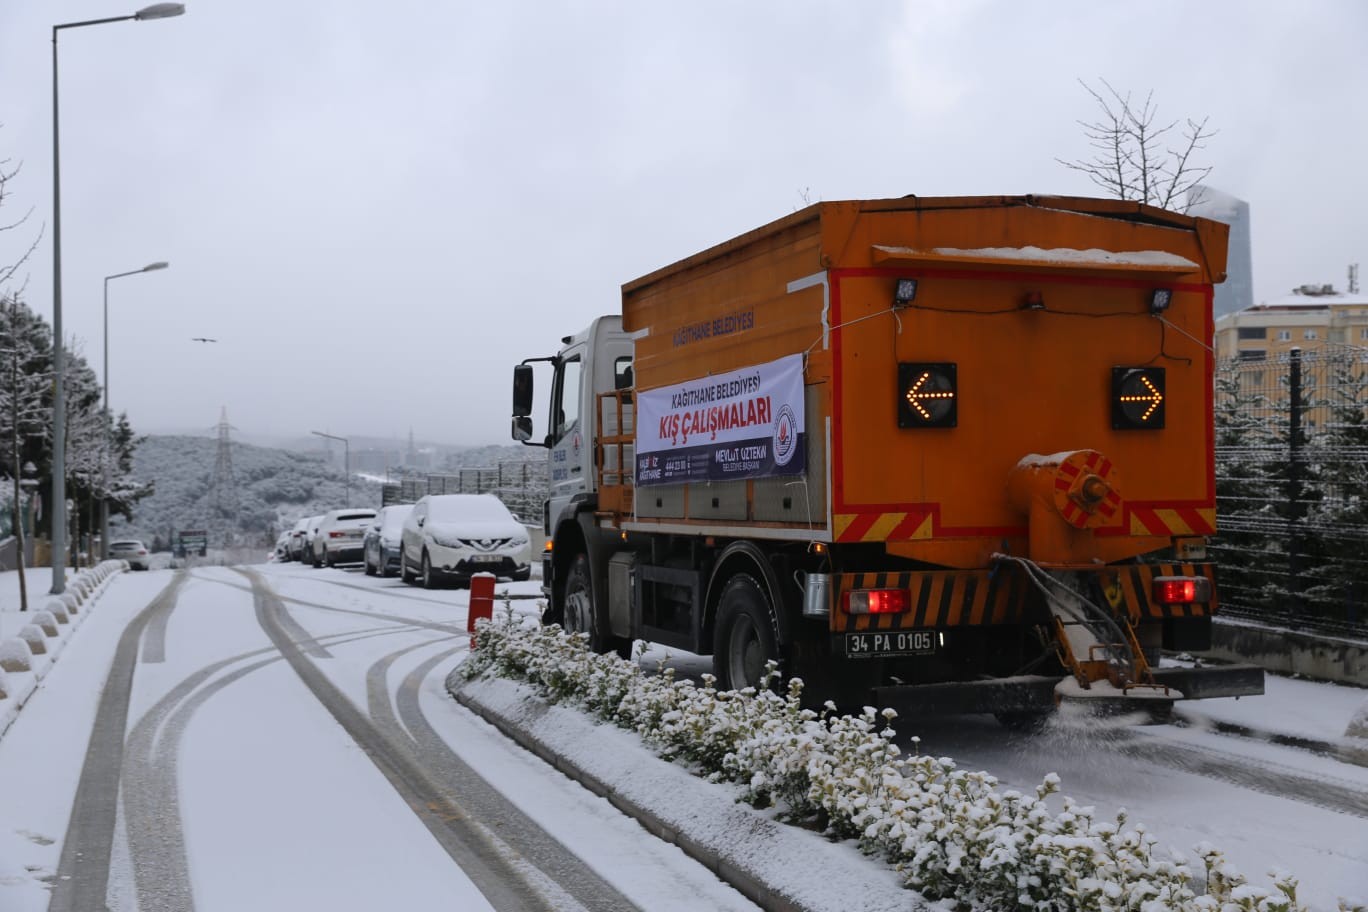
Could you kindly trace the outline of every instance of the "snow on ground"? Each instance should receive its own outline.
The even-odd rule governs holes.
[[[185,717],[176,762],[190,869],[198,908],[430,908],[441,902],[457,908],[485,908],[484,900],[351,739],[281,660],[257,622],[248,579],[228,568],[197,568],[189,573],[167,627],[166,662],[137,665],[128,721],[131,727],[169,690],[212,663],[235,659],[200,682],[200,705]],[[1298,750],[1216,734],[1199,726],[1140,728],[1121,744],[1095,733],[1066,731],[1035,737],[1008,735],[989,718],[967,718],[899,726],[904,737],[919,734],[923,751],[954,756],[963,767],[990,770],[1008,787],[1031,789],[1050,771],[1063,777],[1064,792],[1104,813],[1125,806],[1167,845],[1189,852],[1201,840],[1215,844],[1257,882],[1272,865],[1290,869],[1302,878],[1302,894],[1316,909],[1333,909],[1336,895],[1368,896],[1368,850],[1363,818],[1303,803],[1275,793],[1279,770],[1368,791],[1368,771]],[[465,589],[424,590],[350,570],[314,570],[296,563],[261,568],[300,627],[326,645],[332,657],[314,661],[357,707],[367,707],[366,675],[390,658],[385,680],[392,704],[401,681],[425,661],[453,647],[457,653],[435,665],[421,683],[418,706],[442,739],[528,815],[644,909],[747,908],[745,900],[675,848],[657,840],[609,805],[519,748],[445,695],[440,683],[461,654],[470,593]],[[121,631],[173,578],[169,572],[121,573],[106,590],[0,746],[0,909],[33,912],[46,907],[48,894],[41,878],[54,873],[99,696]],[[1362,690],[1270,677],[1266,697],[1189,704],[1186,709],[1207,718],[1324,740],[1337,739],[1365,696]],[[1254,790],[1146,757],[1169,746],[1242,758],[1271,773],[1271,789]],[[650,670],[663,660],[695,677],[710,668],[710,659],[653,648],[640,661]],[[0,619],[17,596],[17,576],[0,573]],[[133,887],[124,876],[111,890],[115,908],[132,908]],[[48,570],[30,570],[31,596],[46,598]],[[498,588],[536,596],[536,580]],[[415,628],[410,621],[453,625],[458,633]],[[536,614],[537,602],[512,601],[517,613]]]
[[[459,660],[459,655],[435,667],[423,681],[419,698],[423,712],[443,740],[512,802],[643,909],[685,912],[696,909],[737,910],[755,907],[675,847],[647,835],[635,821],[514,744],[488,724],[452,701],[442,685],[446,675]],[[321,610],[300,609],[299,602],[312,601],[382,615],[391,613],[454,625],[464,631],[469,603],[469,589],[420,590],[393,580],[369,578],[357,573],[306,570],[294,564],[273,568],[268,578],[311,633],[366,622],[361,617],[345,620]],[[336,659],[325,666],[331,680],[364,706],[364,669],[396,647],[377,637],[332,650]],[[387,673],[392,687],[431,655],[431,651],[415,651],[396,660]],[[527,595],[539,594],[539,580],[521,583],[500,583],[496,589]],[[534,612],[534,600],[512,602],[523,613]],[[442,647],[464,646],[469,640],[464,634],[454,641],[442,641]],[[496,612],[505,608],[496,601]]]
[[[1194,720],[1207,720],[1244,726],[1257,731],[1267,731],[1321,741],[1335,742],[1344,736],[1348,724],[1360,707],[1368,704],[1368,689],[1268,674],[1265,678],[1265,694],[1257,697],[1211,699],[1182,704],[1183,713]]]
[[[120,634],[129,622],[172,579],[168,573],[126,574],[120,574],[101,596],[52,669],[0,743],[0,883],[0,908],[8,912],[35,912],[48,908],[48,892],[39,878],[55,873],[62,840],[66,829],[97,706]],[[12,572],[0,574],[0,593],[17,590],[17,576]],[[31,570],[30,583],[37,577],[50,585],[49,570]]]

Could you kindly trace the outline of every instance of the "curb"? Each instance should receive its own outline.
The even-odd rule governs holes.
[[[592,719],[577,710],[549,704],[523,685],[501,678],[463,679],[459,666],[446,678],[446,689],[456,701],[491,724],[512,740],[633,819],[654,836],[674,845],[767,912],[867,912],[932,910],[916,893],[902,886],[892,869],[820,834],[782,823],[736,800],[732,789],[703,781],[681,766],[660,758],[639,742],[635,734]],[[607,760],[595,767],[595,754],[572,756],[576,747],[601,742],[608,732],[619,733],[637,743],[643,766],[649,764],[650,779],[667,778],[667,784],[633,782]],[[782,865],[756,864],[746,854],[758,844],[766,844],[782,857]],[[705,801],[710,813],[682,813],[679,795],[686,791],[693,802]],[[804,877],[814,878],[805,890]],[[833,896],[844,897],[835,906]]]
[[[3,653],[16,656],[27,655],[27,670],[5,670],[6,696],[0,699],[0,738],[3,738],[41,682],[47,675],[69,639],[88,615],[88,611],[108,587],[115,575],[127,569],[126,562],[110,560],[78,572],[68,583],[62,595],[49,597],[39,608],[30,611],[30,622],[36,625],[40,616],[46,616],[52,626],[38,627],[44,634],[45,653],[34,654],[22,638],[12,637],[3,641]]]
[[[1368,739],[1346,737],[1333,741],[1283,733],[1236,723],[1212,720],[1187,714],[1175,708],[1174,719],[1189,727],[1204,728],[1220,733],[1307,751],[1346,763],[1368,767]]]

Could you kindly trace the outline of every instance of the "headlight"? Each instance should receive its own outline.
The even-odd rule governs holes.
[[[515,547],[523,547],[529,545],[529,539],[523,535],[519,537],[515,537],[510,540],[510,544]]]
[[[434,534],[429,537],[432,543],[445,548],[456,549],[463,547],[463,545],[459,538],[455,537],[448,537]]]

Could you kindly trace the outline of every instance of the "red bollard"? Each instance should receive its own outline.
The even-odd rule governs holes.
[[[474,633],[476,621],[480,619],[492,619],[493,599],[496,576],[491,573],[483,572],[474,574],[470,581],[470,594],[467,625],[468,632]],[[472,634],[470,648],[476,648],[476,638]]]

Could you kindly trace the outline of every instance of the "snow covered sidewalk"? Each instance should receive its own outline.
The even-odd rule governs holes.
[[[656,836],[678,846],[762,908],[812,912],[884,912],[931,909],[900,884],[897,875],[885,865],[811,831],[779,822],[773,813],[757,811],[738,801],[739,789],[703,781],[683,767],[663,761],[633,734],[595,721],[579,710],[548,704],[525,685],[501,678],[466,680],[457,669],[446,682],[454,697],[521,745],[635,819]]]
[[[117,573],[127,566],[121,561],[106,561],[96,567],[81,571],[70,578],[61,597],[49,594],[52,578],[50,568],[36,568],[25,571],[28,611],[21,611],[18,571],[0,573],[0,737],[4,736],[24,705],[55,662],[64,645]]]
[[[1187,725],[1238,734],[1264,741],[1312,750],[1368,767],[1368,742],[1363,735],[1352,737],[1350,731],[1356,717],[1368,717],[1368,689],[1339,684],[1287,677],[1270,673],[1265,675],[1265,693],[1257,697],[1212,699],[1177,705],[1174,715]]]

